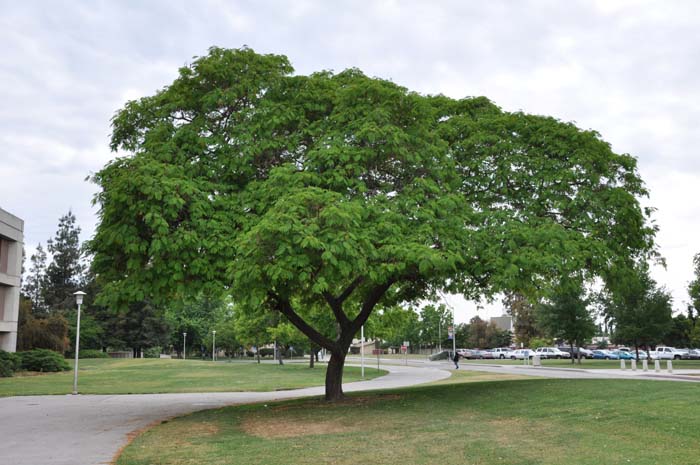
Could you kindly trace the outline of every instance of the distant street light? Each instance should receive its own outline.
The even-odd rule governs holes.
[[[74,373],[73,392],[73,396],[78,394],[77,386],[78,380],[79,356],[80,325],[81,315],[81,306],[83,302],[83,297],[87,294],[81,291],[74,292],[78,309],[76,330],[75,353]]]
[[[183,360],[186,359],[186,337],[187,333],[185,332],[183,332]]]
[[[215,357],[216,352],[215,339],[216,334],[216,330],[212,330],[213,337],[212,348],[212,361],[215,361],[216,359],[216,355]]]

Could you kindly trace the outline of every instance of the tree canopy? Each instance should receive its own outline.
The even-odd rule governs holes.
[[[561,275],[578,269],[590,276],[605,276],[613,266],[653,252],[654,228],[636,198],[647,195],[632,156],[614,153],[598,133],[549,117],[503,111],[484,97],[457,99],[419,94],[386,80],[368,77],[356,69],[296,76],[286,56],[256,54],[252,49],[214,49],[181,69],[174,82],[152,96],[129,102],[114,116],[111,148],[121,153],[93,177],[101,189],[95,198],[101,219],[90,246],[95,254],[94,266],[104,284],[103,301],[118,305],[146,299],[153,301],[200,292],[230,292],[238,303],[255,311],[277,310],[309,338],[332,353],[325,385],[327,399],[342,398],[342,368],[349,343],[376,306],[429,300],[439,291],[458,292],[470,297],[507,289],[533,294]],[[306,308],[323,309],[337,322],[329,332],[315,327],[302,316]]]
[[[584,286],[579,280],[570,277],[561,280],[547,301],[539,304],[536,309],[539,324],[546,332],[551,337],[566,341],[572,349],[571,362],[574,363],[575,353],[572,348],[582,346],[595,335],[596,327],[592,314],[588,307],[590,300],[586,298]],[[581,362],[580,351],[577,351],[579,364]]]

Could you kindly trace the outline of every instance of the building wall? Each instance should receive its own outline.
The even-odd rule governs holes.
[[[489,320],[496,325],[499,329],[509,331],[513,331],[513,326],[512,317],[504,315],[500,317],[493,317]]]
[[[17,325],[19,309],[20,286],[23,243],[23,230],[24,224],[22,220],[1,209],[0,210],[0,350],[15,352],[16,348],[17,334]]]

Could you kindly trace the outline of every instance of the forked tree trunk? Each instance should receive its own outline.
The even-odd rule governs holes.
[[[342,388],[342,383],[343,371],[346,354],[346,352],[337,352],[333,351],[326,370],[325,391],[325,401],[336,401],[344,398],[344,394]]]

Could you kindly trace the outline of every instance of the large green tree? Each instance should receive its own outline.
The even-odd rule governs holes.
[[[532,294],[559,275],[576,269],[601,276],[613,265],[652,250],[654,232],[636,198],[646,194],[633,157],[614,153],[598,134],[552,118],[503,111],[484,97],[459,99],[421,95],[386,80],[367,77],[359,69],[296,76],[286,56],[258,54],[249,49],[230,50],[215,48],[181,69],[177,80],[152,96],[129,102],[114,116],[111,148],[121,154],[93,177],[101,189],[96,197],[100,219],[91,247],[95,254],[94,265],[104,283],[103,299],[114,304],[225,289],[251,311],[278,311],[308,337],[332,354],[326,371],[326,399],[342,398],[342,373],[348,346],[376,306],[433,300],[439,290],[473,297],[510,288]],[[324,308],[337,322],[330,332],[315,327],[303,317],[304,308]]]

